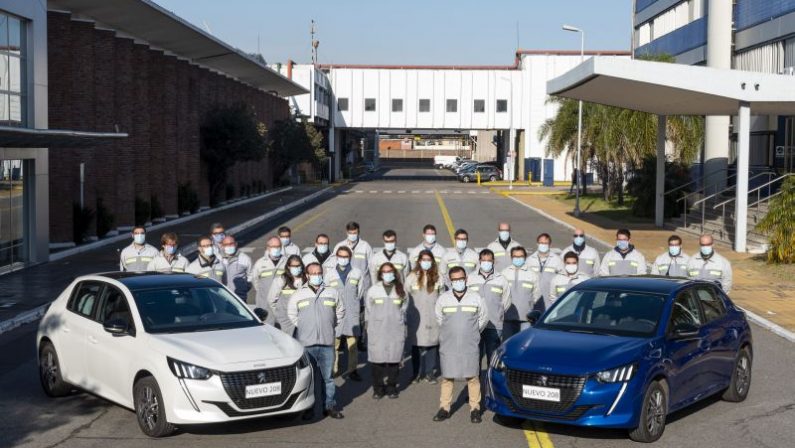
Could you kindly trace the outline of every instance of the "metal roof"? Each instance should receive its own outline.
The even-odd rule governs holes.
[[[60,147],[68,148],[83,147],[94,147],[100,144],[128,137],[127,133],[112,133],[90,132],[67,130],[37,129],[4,126],[0,126],[0,147],[17,148],[37,148]]]
[[[309,93],[305,88],[281,75],[243,52],[220,40],[167,10],[150,0],[48,0],[48,9],[67,11],[85,18],[91,19],[101,24],[146,42],[152,46],[188,60],[193,63],[209,68],[265,91],[272,91],[283,97]]]

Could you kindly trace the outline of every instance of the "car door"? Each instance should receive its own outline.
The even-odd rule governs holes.
[[[710,376],[704,392],[710,392],[724,388],[729,384],[734,366],[737,347],[738,332],[730,328],[727,322],[727,311],[724,303],[713,287],[706,285],[695,287],[694,294],[698,299],[704,314],[705,323],[701,330],[705,341],[706,359],[706,363]]]
[[[95,324],[94,318],[100,299],[104,283],[96,281],[85,281],[75,285],[58,329],[57,344],[58,355],[64,380],[72,384],[82,387],[86,386],[86,336],[91,326]]]
[[[702,336],[703,315],[697,299],[690,288],[679,293],[673,303],[670,318],[666,329],[668,372],[669,376],[671,409],[675,409],[689,402],[702,388],[708,377],[704,364],[705,360],[704,340]],[[680,335],[676,334],[677,329],[689,329],[688,334]]]
[[[112,401],[129,406],[132,402],[132,380],[135,370],[131,364],[137,357],[135,352],[136,330],[128,301],[123,292],[114,285],[107,285],[102,295],[95,324],[89,329],[87,337],[88,344],[87,357],[87,377],[96,387],[96,393]],[[127,321],[129,330],[128,334],[122,335],[115,335],[108,332],[104,329],[104,323],[118,319]]]

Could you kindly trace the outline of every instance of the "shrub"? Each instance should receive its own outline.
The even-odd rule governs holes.
[[[630,195],[636,198],[632,206],[632,214],[639,217],[654,217],[656,198],[656,157],[649,157],[644,159],[641,168],[634,172],[627,184],[627,190]],[[665,162],[665,191],[690,182],[689,170],[686,165],[679,162]],[[681,214],[676,201],[689,192],[689,188],[684,188],[673,194],[665,196],[664,209],[665,218],[677,217]]]
[[[81,207],[78,202],[73,202],[73,241],[77,244],[83,243],[89,235],[90,229],[95,216],[93,210],[87,207]]]
[[[778,263],[791,264],[795,262],[795,177],[790,176],[783,182],[779,195],[771,200],[768,214],[757,224],[756,229],[768,235],[770,244],[767,257],[769,263]]]

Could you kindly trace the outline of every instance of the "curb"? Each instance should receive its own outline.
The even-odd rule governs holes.
[[[291,204],[285,205],[265,214],[252,219],[229,229],[230,233],[235,234],[240,233],[275,216],[295,208],[315,199],[331,190],[335,186],[329,186],[299,200]],[[33,322],[41,318],[51,303],[46,303],[30,310],[21,313],[8,320],[0,321],[0,335],[19,327],[25,324]],[[196,251],[196,243],[192,243],[182,249],[182,255],[190,254]],[[288,186],[286,189],[278,190],[269,194],[274,194],[292,188]],[[245,203],[243,200],[229,205],[239,205]],[[169,221],[168,224],[173,224],[179,220]],[[215,212],[224,208],[210,209]],[[252,199],[259,199],[265,196],[260,196]],[[200,215],[198,214],[191,217]]]

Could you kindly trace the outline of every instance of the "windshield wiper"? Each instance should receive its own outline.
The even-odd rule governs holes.
[[[615,334],[599,331],[594,330],[578,329],[569,329],[565,331],[567,331],[576,333],[589,334],[599,335],[612,336],[616,336]]]

